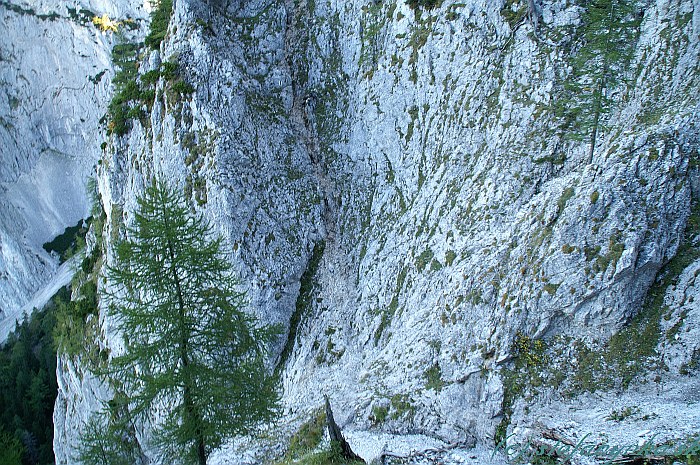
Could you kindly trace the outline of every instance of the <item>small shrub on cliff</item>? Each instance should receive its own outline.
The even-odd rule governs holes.
[[[129,113],[135,105],[140,103],[141,90],[136,78],[138,71],[138,44],[125,43],[114,45],[112,52],[112,59],[118,70],[112,81],[115,88],[114,95],[108,106],[108,114],[107,133],[119,136],[125,135],[131,128],[131,117]]]
[[[151,4],[154,9],[151,14],[151,21],[150,30],[144,41],[144,44],[154,49],[158,49],[162,41],[164,40],[172,14],[173,4],[173,0],[152,0]]]
[[[407,0],[407,4],[413,9],[416,10],[420,8],[423,8],[428,10],[440,7],[442,3],[442,0]]]

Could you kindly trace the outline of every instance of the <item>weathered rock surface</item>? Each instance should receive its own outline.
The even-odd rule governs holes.
[[[609,393],[600,398],[578,391],[565,398],[554,387],[533,387],[532,397],[512,399],[507,372],[513,370],[518,333],[547,342],[557,336],[598,349],[635,315],[652,307],[644,302],[650,288],[663,297],[655,356],[669,368],[658,373],[667,392],[693,393],[698,354],[695,260],[682,264],[669,285],[657,273],[679,250],[690,254],[685,232],[697,192],[700,5],[694,0],[645,1],[638,13],[643,16],[633,59],[626,75],[631,85],[617,88],[591,161],[588,144],[568,137],[554,111],[567,79],[581,9],[568,0],[541,1],[536,33],[528,19],[510,21],[503,2],[469,0],[415,13],[404,1],[235,1],[177,0],[166,41],[148,56],[143,72],[166,60],[175,60],[195,92],[188,96],[170,92],[166,81],[157,83],[156,100],[145,126],[135,120],[128,136],[111,138],[98,167],[98,183],[108,216],[108,238],[130,217],[136,197],[154,174],[183,187],[230,243],[231,258],[248,290],[251,310],[269,322],[282,323],[291,335],[276,348],[282,371],[285,413],[280,429],[289,432],[329,394],[351,446],[361,452],[369,434],[422,434],[449,443],[492,445],[498,425],[524,439],[540,420],[552,428],[564,428],[569,408],[592,415],[570,414],[578,435],[594,427],[604,431],[613,423],[602,419]],[[79,424],[96,405],[77,391],[97,388],[68,382],[55,412],[62,424]],[[647,428],[672,429],[671,412],[697,399],[667,395]],[[264,456],[246,443],[246,460],[234,442],[214,455],[216,463],[252,463]],[[638,403],[642,413],[650,409],[652,387],[632,384],[620,398],[620,408]],[[78,436],[62,430],[59,463],[66,463]],[[118,349],[120,340],[105,321],[105,344]],[[523,10],[527,2],[508,2],[511,13]],[[698,415],[691,409],[684,420],[698,427]]]
[[[58,261],[43,250],[42,245],[88,216],[90,208],[85,186],[87,178],[94,173],[94,166],[100,156],[102,139],[99,122],[105,111],[109,96],[112,67],[110,54],[113,37],[101,33],[91,23],[93,12],[106,13],[116,18],[130,16],[140,21],[144,19],[143,5],[135,1],[92,0],[68,4],[49,1],[13,1],[0,1],[0,33],[3,37],[0,47],[0,189],[0,319],[9,324],[21,315],[21,309],[56,270]]]

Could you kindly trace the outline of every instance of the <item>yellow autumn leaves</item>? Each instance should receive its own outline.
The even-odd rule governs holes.
[[[104,14],[100,17],[95,15],[92,19],[92,23],[97,27],[103,32],[118,32],[119,27],[126,23],[133,23],[133,19],[128,19],[121,21],[116,21],[111,19],[107,14]]]
[[[103,32],[111,31],[112,32],[117,32],[118,28],[121,24],[121,21],[112,21],[107,14],[103,14],[102,17],[94,16],[91,21]]]

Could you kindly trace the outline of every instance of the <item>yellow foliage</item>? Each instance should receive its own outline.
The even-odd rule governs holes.
[[[122,23],[118,21],[114,21],[109,18],[107,14],[103,14],[103,16],[101,17],[96,16],[92,18],[92,22],[103,32],[111,31],[112,32],[117,32],[119,25]]]

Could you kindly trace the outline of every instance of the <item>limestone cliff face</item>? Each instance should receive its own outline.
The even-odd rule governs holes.
[[[196,91],[190,95],[174,94],[163,79],[157,84],[155,104],[143,124],[136,120],[127,136],[111,137],[98,168],[100,190],[108,215],[108,238],[130,219],[135,199],[151,176],[158,175],[180,185],[229,241],[231,257],[248,289],[252,311],[269,321],[284,324],[290,336],[278,346],[286,410],[283,423],[294,424],[329,394],[347,430],[423,434],[449,441],[491,444],[498,428],[525,434],[548,417],[557,428],[570,401],[556,389],[563,389],[586,409],[610,407],[580,393],[590,388],[580,377],[586,359],[582,343],[596,350],[641,312],[657,324],[652,349],[670,371],[660,369],[658,381],[687,394],[697,382],[684,375],[698,366],[697,299],[694,283],[695,219],[686,229],[697,184],[700,4],[695,0],[649,1],[640,6],[641,22],[625,85],[610,90],[615,102],[589,158],[589,144],[569,137],[554,109],[564,97],[581,9],[570,0],[541,1],[534,17],[523,15],[526,3],[468,0],[417,13],[402,1],[223,1],[177,0],[166,41],[146,58],[141,73],[172,60]],[[542,382],[530,390],[514,382],[517,351],[542,338],[548,366],[529,366]],[[85,399],[86,386],[65,382],[57,408],[60,418],[84,418],[95,403]],[[58,463],[67,463],[78,438],[64,432]],[[120,335],[111,333],[106,321],[104,342],[118,350]],[[653,427],[671,431],[672,421],[660,416]],[[633,383],[626,396],[646,402]],[[145,454],[155,459],[143,434]],[[577,420],[583,430],[596,422]],[[679,248],[688,260],[674,260]],[[697,426],[697,412],[686,419]],[[689,399],[679,394],[677,408]]]
[[[590,161],[586,145],[563,138],[551,113],[568,59],[557,38],[578,21],[579,10],[569,2],[542,2],[538,34],[527,21],[509,26],[501,10],[502,2],[477,1],[452,4],[416,16],[403,2],[317,2],[295,7],[289,19],[293,79],[305,101],[309,157],[319,159],[329,218],[325,252],[285,375],[285,395],[292,409],[319,403],[322,392],[337,393],[337,401],[354,425],[372,426],[374,407],[389,407],[391,421],[383,426],[389,430],[426,432],[452,440],[471,438],[487,442],[503,419],[503,375],[518,331],[536,338],[563,335],[588,341],[604,341],[638,311],[660,267],[676,253],[689,214],[696,173],[691,158],[697,154],[697,102],[698,2],[647,2],[632,68],[634,85],[621,97]]]
[[[98,31],[91,22],[93,12],[103,12],[116,17],[131,17],[142,22],[145,12],[137,2],[96,0],[57,5],[54,1],[0,1],[0,32],[3,38],[0,47],[0,180],[0,320],[14,320],[35,291],[48,280],[58,263],[41,246],[88,215],[89,207],[85,186],[88,176],[92,175],[101,151],[100,119],[104,114],[108,100],[112,70],[110,54],[113,38]]]

